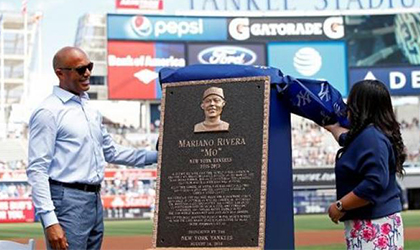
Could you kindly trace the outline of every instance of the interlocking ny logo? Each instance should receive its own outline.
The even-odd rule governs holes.
[[[321,89],[319,93],[318,94],[319,98],[322,100],[324,100],[325,97],[325,101],[329,101],[331,98],[330,94],[329,93],[328,85],[325,82],[321,84]]]
[[[309,94],[309,92],[300,91],[298,95],[297,94],[298,101],[297,105],[298,107],[305,106],[305,105],[310,103],[311,101]]]
[[[329,117],[326,113],[325,115],[325,111],[321,111],[320,114],[322,117],[321,125],[325,125],[327,121],[328,122],[330,119],[330,115]]]

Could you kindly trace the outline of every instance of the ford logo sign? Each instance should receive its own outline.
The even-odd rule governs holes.
[[[248,49],[243,47],[231,46],[216,46],[205,49],[198,54],[198,59],[201,64],[229,64],[248,65],[252,65],[256,61],[257,57],[256,53]]]

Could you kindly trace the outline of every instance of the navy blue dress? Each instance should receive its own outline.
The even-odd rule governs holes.
[[[353,219],[374,219],[383,217],[393,214],[402,210],[400,199],[400,192],[397,186],[396,179],[395,155],[390,141],[385,134],[373,125],[369,125],[353,140],[338,160],[335,167],[337,195],[337,198],[340,199],[347,194],[352,191],[359,197],[364,199],[370,201],[369,205],[360,208],[349,210],[341,220],[342,221]],[[339,141],[342,146],[347,134],[342,134]]]

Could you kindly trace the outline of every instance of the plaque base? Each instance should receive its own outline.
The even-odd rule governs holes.
[[[170,248],[164,248],[158,247],[160,248],[151,248],[146,250],[260,250],[260,248],[256,247],[235,247],[213,248],[215,247],[209,248],[180,248],[176,247]]]

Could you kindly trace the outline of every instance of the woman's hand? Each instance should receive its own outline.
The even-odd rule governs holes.
[[[324,126],[323,128],[330,132],[334,137],[337,142],[338,142],[339,138],[342,133],[344,133],[348,132],[348,129],[343,127],[338,123],[334,123],[336,124],[328,125]]]
[[[357,196],[353,191],[344,196],[344,197],[340,198],[342,210],[340,211],[337,206],[337,203],[335,202],[331,204],[328,210],[329,216],[333,222],[337,224],[340,219],[344,216],[346,212],[344,211],[347,211],[365,206],[370,204],[370,201],[364,199]]]
[[[337,207],[335,202],[331,204],[328,210],[329,216],[332,221],[336,224],[338,224],[339,220],[345,215],[345,212],[339,211]]]

